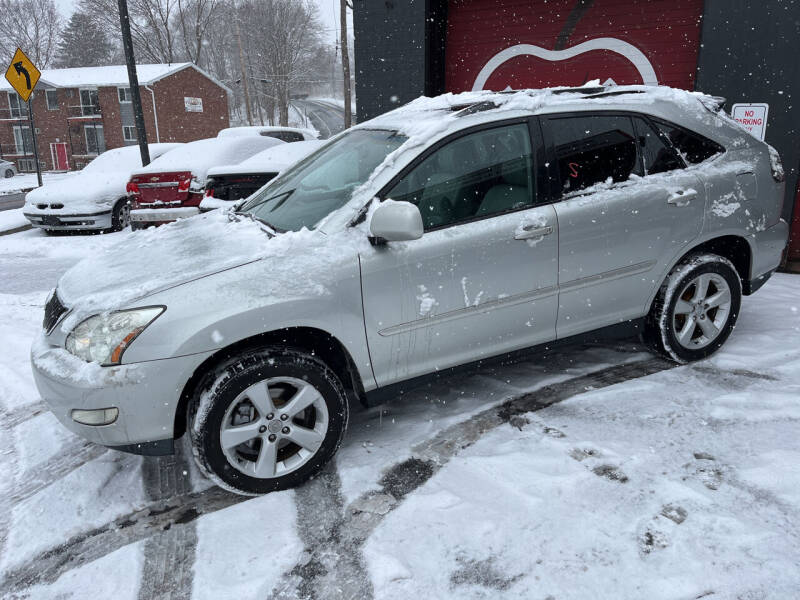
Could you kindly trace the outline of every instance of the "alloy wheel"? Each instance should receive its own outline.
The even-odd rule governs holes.
[[[729,284],[722,276],[714,273],[704,273],[692,279],[686,284],[679,295],[673,311],[672,322],[673,332],[677,341],[685,348],[694,350],[703,348],[714,342],[721,334],[725,327],[731,314],[732,298]]]
[[[277,478],[297,470],[309,461],[317,452],[326,436],[329,420],[328,408],[322,395],[314,386],[303,380],[288,377],[266,379],[253,384],[238,395],[228,407],[222,421],[219,440],[222,451],[231,466],[248,476],[263,479]]]

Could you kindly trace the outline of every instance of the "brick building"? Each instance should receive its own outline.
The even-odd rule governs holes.
[[[96,155],[106,150],[136,143],[136,133],[126,66],[94,67],[44,70],[32,98],[40,162],[44,170],[80,169]],[[148,142],[186,142],[215,136],[219,130],[229,126],[228,88],[191,63],[141,65],[137,68]],[[27,107],[4,79],[0,83],[0,158],[14,162],[22,173],[35,170]]]

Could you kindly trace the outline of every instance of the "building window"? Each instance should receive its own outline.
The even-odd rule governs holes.
[[[137,141],[136,132],[136,128],[132,126],[123,126],[123,137],[124,141]]]
[[[106,149],[104,135],[103,126],[98,124],[84,125],[87,153],[89,155],[97,155],[103,153]]]
[[[118,92],[119,102],[122,103],[129,103],[132,101],[131,90],[129,87],[117,87]]]
[[[35,158],[28,158],[26,159],[19,159],[17,162],[19,172],[32,172],[36,170]]]
[[[53,89],[49,89],[45,90],[47,110],[58,110],[58,94],[57,90]]]
[[[33,154],[33,142],[31,132],[29,126],[18,126],[13,126],[13,131],[15,147],[15,154],[22,155]]]
[[[27,117],[27,106],[15,92],[8,92],[8,98],[11,118],[16,118]]]
[[[95,116],[100,114],[100,110],[98,90],[94,89],[80,89],[81,112],[82,116]]]

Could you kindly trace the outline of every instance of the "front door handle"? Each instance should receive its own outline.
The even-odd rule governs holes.
[[[686,190],[678,190],[670,195],[667,201],[670,204],[679,207],[687,206],[692,200],[696,199],[698,195],[696,191],[692,189]]]
[[[539,227],[532,225],[524,225],[515,232],[514,239],[519,240],[541,239],[545,236],[550,235],[553,231],[553,226]]]

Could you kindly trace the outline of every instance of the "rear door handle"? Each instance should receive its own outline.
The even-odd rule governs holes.
[[[514,234],[514,239],[519,240],[540,239],[545,236],[550,235],[553,231],[553,226],[539,227],[532,225],[524,225]]]
[[[698,195],[696,191],[692,189],[687,190],[680,190],[671,194],[667,201],[670,204],[679,207],[687,206],[692,200],[696,199]]]

